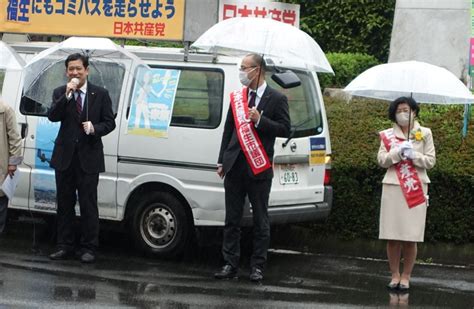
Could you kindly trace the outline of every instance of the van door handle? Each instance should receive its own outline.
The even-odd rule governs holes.
[[[26,123],[21,123],[21,136],[23,140],[25,138],[27,134],[28,124]]]

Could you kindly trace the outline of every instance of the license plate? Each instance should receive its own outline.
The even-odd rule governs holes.
[[[298,173],[296,170],[296,165],[294,164],[289,164],[285,165],[279,165],[280,169],[280,184],[284,185],[289,184],[298,184],[299,180]]]

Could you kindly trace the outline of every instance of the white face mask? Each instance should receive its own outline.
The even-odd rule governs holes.
[[[239,74],[239,79],[241,83],[245,86],[249,86],[253,79],[254,78],[250,79],[248,77],[248,73],[249,73],[255,70],[257,68],[253,68],[253,69],[247,72],[243,71],[240,71]]]
[[[410,121],[410,113],[408,112],[403,112],[401,113],[397,113],[396,115],[396,119],[397,123],[401,126],[408,126],[408,125]],[[412,124],[414,120],[414,116],[412,113],[411,118],[411,119]]]

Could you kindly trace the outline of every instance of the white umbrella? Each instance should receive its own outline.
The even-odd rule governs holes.
[[[190,47],[213,53],[240,56],[250,52],[261,54],[267,58],[271,58],[277,66],[292,68],[306,68],[318,72],[334,73],[323,51],[313,38],[303,31],[287,24],[270,19],[258,18],[233,18],[222,21],[216,24],[199,37]]]
[[[24,60],[8,45],[4,42],[0,40],[0,70],[22,70],[25,64]]]
[[[402,96],[411,97],[419,103],[448,104],[470,104],[474,102],[474,97],[468,88],[453,74],[449,71],[443,68],[423,62],[413,61],[407,61],[384,64],[375,66],[365,71],[358,76],[345,87],[344,91],[352,95],[392,101]]]
[[[30,60],[24,68],[24,93],[28,98],[47,106],[51,103],[51,93],[44,93],[42,83],[54,83],[59,85],[66,82],[64,62],[69,55],[75,53],[80,53],[88,56],[91,73],[91,78],[93,83],[108,89],[110,94],[117,97],[112,99],[118,99],[120,93],[122,76],[118,76],[118,72],[122,72],[126,71],[125,63],[131,68],[132,63],[149,68],[144,62],[135,55],[106,38],[71,37],[41,52]],[[118,70],[118,68],[123,68],[123,70]]]

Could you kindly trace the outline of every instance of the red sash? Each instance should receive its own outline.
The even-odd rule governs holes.
[[[401,188],[409,208],[415,207],[425,203],[425,196],[422,188],[422,184],[419,178],[418,174],[412,161],[410,160],[403,160],[396,164],[395,163],[395,168]],[[391,147],[395,145],[399,144],[403,141],[397,138],[396,138],[393,132],[393,128],[379,132],[380,137],[384,144],[387,151],[390,151]]]
[[[249,117],[249,113],[247,93],[247,87],[245,87],[241,90],[233,91],[230,96],[231,101],[230,102],[234,118],[235,127],[239,142],[247,160],[252,170],[254,175],[256,175],[270,168],[271,166],[270,161],[262,145],[254,126]]]

